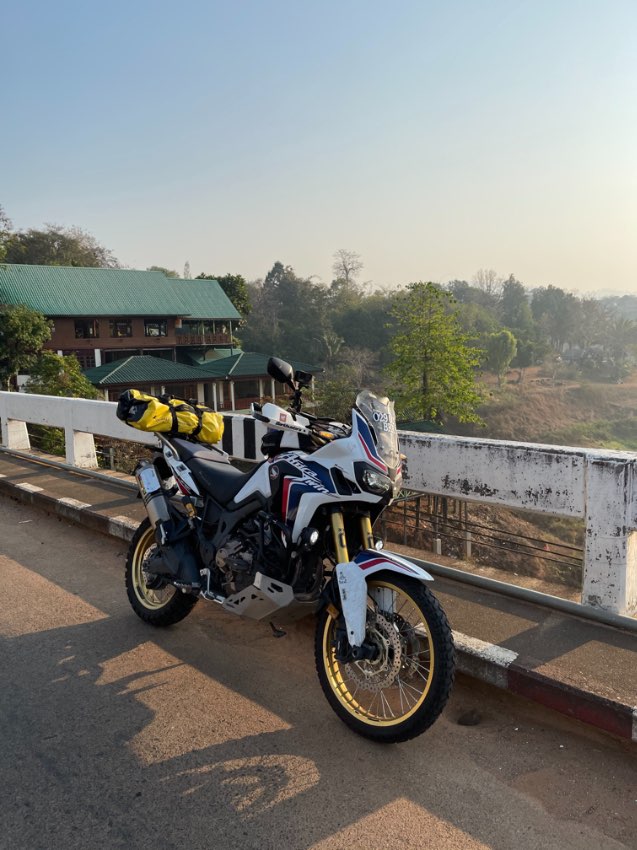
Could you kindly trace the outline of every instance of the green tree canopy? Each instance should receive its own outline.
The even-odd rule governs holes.
[[[398,324],[397,332],[390,344],[395,357],[388,369],[395,382],[395,392],[401,417],[409,419],[421,418],[440,423],[447,417],[454,416],[463,422],[481,422],[476,409],[482,398],[475,381],[475,368],[480,362],[483,352],[469,343],[469,336],[461,330],[452,296],[432,283],[417,282],[409,285],[403,297],[398,299],[393,312]]]
[[[30,369],[29,378],[26,387],[27,392],[39,394],[66,397],[95,399],[99,398],[99,393],[83,374],[80,364],[75,355],[62,356],[50,351],[42,351],[37,357]]]
[[[10,239],[13,225],[1,204],[0,207],[0,263],[5,261],[7,252],[8,240]]]
[[[326,291],[324,287],[296,275],[293,268],[276,261],[263,282],[252,288],[251,293],[253,308],[242,332],[242,341],[247,350],[275,354],[282,357],[307,359],[323,357],[325,352],[323,337],[328,325],[326,317]]]
[[[388,363],[390,358],[389,344],[394,331],[395,322],[392,312],[396,297],[396,293],[386,294],[379,291],[368,295],[360,295],[354,299],[343,296],[336,300],[328,299],[330,306],[327,317],[336,333],[348,348],[367,349],[377,354],[381,365]],[[341,308],[337,308],[334,304],[339,304]]]
[[[52,265],[85,267],[118,268],[119,263],[109,250],[102,245],[90,234],[77,227],[65,227],[49,224],[42,230],[31,228],[27,230],[12,232],[5,242],[5,261],[9,263],[33,265]]]
[[[534,322],[526,288],[511,274],[508,279],[503,283],[499,306],[500,320],[504,326],[512,330],[525,331],[527,335],[531,332]]]
[[[155,265],[153,265],[149,267],[148,266],[147,271],[157,271],[163,273],[167,277],[173,279],[178,279],[179,277],[178,272],[167,268]]]
[[[488,370],[497,376],[498,380],[498,385],[501,386],[503,376],[505,374],[517,352],[517,343],[513,334],[508,329],[504,329],[498,332],[489,334],[486,338],[486,361]]]
[[[51,336],[51,329],[50,324],[42,314],[32,310],[23,305],[0,305],[0,385],[8,387],[11,380],[17,373],[27,371],[41,350],[43,345]]]
[[[534,318],[540,325],[556,351],[561,352],[564,343],[572,341],[578,327],[579,307],[578,299],[574,295],[554,286],[550,285],[534,290],[531,305]]]

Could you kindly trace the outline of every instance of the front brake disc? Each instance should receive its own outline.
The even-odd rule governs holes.
[[[391,686],[399,673],[401,665],[402,647],[399,634],[393,623],[378,611],[368,623],[366,632],[365,641],[375,645],[379,652],[376,660],[363,660],[351,662],[347,665],[348,674],[362,690],[377,692]]]

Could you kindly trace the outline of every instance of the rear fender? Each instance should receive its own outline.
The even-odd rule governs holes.
[[[336,572],[342,608],[350,646],[357,647],[362,645],[365,635],[367,604],[367,581],[371,575],[380,571],[391,572],[421,581],[433,581],[433,577],[428,572],[409,561],[393,553],[370,550],[364,550],[356,555],[352,561],[341,563],[336,566]]]

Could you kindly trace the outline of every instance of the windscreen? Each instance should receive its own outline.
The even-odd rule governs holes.
[[[394,403],[384,396],[380,398],[370,391],[364,390],[358,394],[356,401],[356,407],[364,417],[369,425],[375,438],[378,452],[382,459],[390,469],[396,469],[399,465],[399,452]]]

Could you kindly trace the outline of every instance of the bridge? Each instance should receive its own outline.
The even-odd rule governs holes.
[[[0,394],[3,448],[0,457],[0,575],[4,578],[0,623],[0,724],[0,760],[4,766],[0,845],[22,850],[86,847],[217,847],[337,850],[342,847],[509,849],[617,850],[635,846],[637,811],[634,764],[637,729],[636,623],[628,589],[634,577],[632,508],[625,506],[626,528],[603,524],[610,498],[630,503],[632,456],[582,450],[400,434],[408,460],[409,486],[426,492],[580,518],[597,538],[589,547],[577,616],[550,606],[550,598],[516,599],[504,588],[476,588],[437,573],[434,587],[454,627],[461,676],[443,716],[425,736],[397,748],[378,747],[351,734],[325,705],[313,670],[311,620],[288,627],[288,638],[274,641],[264,624],[241,622],[212,605],[199,604],[190,618],[174,629],[154,630],[139,622],[129,610],[121,579],[125,544],[144,512],[129,478],[97,470],[94,434],[148,444],[153,438],[119,424],[111,403]],[[236,456],[254,460],[260,426],[244,417],[228,417],[224,447]],[[26,423],[58,426],[65,432],[66,459],[45,458],[31,451]]]

